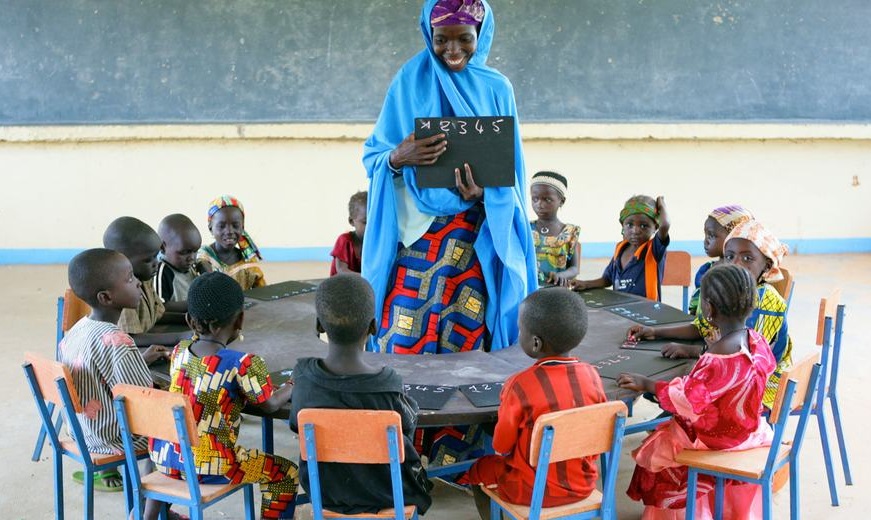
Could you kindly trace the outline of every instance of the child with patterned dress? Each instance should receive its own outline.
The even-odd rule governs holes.
[[[569,284],[573,290],[584,290],[611,286],[614,290],[634,294],[658,301],[661,297],[661,281],[664,271],[666,250],[670,241],[669,232],[670,224],[666,211],[664,199],[661,195],[655,200],[649,196],[637,195],[628,199],[620,213],[619,220],[622,230],[623,240],[616,246],[614,255],[601,277],[594,280],[574,280]]]
[[[581,246],[579,240],[579,227],[572,224],[562,223],[556,214],[566,201],[567,181],[565,177],[555,172],[540,171],[533,176],[530,185],[530,192],[533,209],[538,218],[530,223],[536,254],[538,269],[538,287],[550,285],[565,286],[578,275]]]
[[[199,435],[199,444],[193,448],[199,481],[204,484],[245,483],[259,483],[262,495],[261,518],[293,518],[298,474],[296,464],[282,457],[237,445],[242,409],[247,405],[255,406],[267,414],[272,413],[290,400],[291,386],[287,384],[274,388],[265,363],[259,356],[227,348],[229,344],[241,336],[244,296],[238,283],[225,274],[214,272],[198,276],[191,285],[188,296],[188,323],[196,333],[195,339],[180,342],[173,350],[170,367],[170,391],[184,394],[190,399]],[[149,446],[151,458],[159,471],[175,479],[185,478],[178,444],[152,438]],[[160,509],[150,502],[146,506],[145,518],[155,519]]]
[[[713,266],[722,263],[723,249],[725,239],[735,226],[743,222],[754,218],[750,211],[739,205],[729,205],[716,208],[710,212],[703,225],[704,237],[704,249],[707,256],[714,259],[703,263],[696,273],[694,279],[695,289],[688,306],[688,313],[696,316],[698,305],[701,280],[705,273]]]
[[[330,277],[340,273],[360,273],[362,265],[362,246],[367,220],[367,193],[363,190],[352,195],[348,204],[349,217],[348,222],[354,229],[340,235],[336,241],[331,254],[333,258],[330,269]]]
[[[469,469],[468,478],[471,484],[491,487],[495,486],[501,498],[511,503],[528,505],[531,500],[536,469],[529,465],[533,424],[540,415],[552,412],[605,402],[607,398],[597,369],[568,354],[586,336],[588,320],[586,306],[578,294],[560,287],[547,287],[534,292],[522,302],[518,321],[520,332],[519,343],[526,354],[536,360],[533,366],[511,376],[504,384],[492,444],[497,455],[484,455]],[[549,469],[543,507],[553,507],[583,500],[596,488],[598,455],[558,462]],[[489,519],[490,498],[476,486],[472,487],[481,519]]]
[[[748,220],[736,226],[726,238],[723,258],[726,263],[741,265],[749,271],[755,280],[757,292],[756,304],[746,321],[747,327],[754,329],[764,337],[772,352],[777,363],[777,368],[769,379],[763,402],[769,408],[773,403],[779,381],[780,373],[791,366],[792,341],[789,335],[786,317],[786,303],[776,289],[768,283],[782,279],[782,274],[779,267],[788,249],[757,220]],[[632,325],[626,335],[635,340],[672,339],[695,340],[704,339],[710,341],[720,337],[720,330],[700,312],[692,323],[688,323],[651,327]],[[698,357],[703,353],[703,347],[668,342],[661,349],[662,355],[673,358]]]
[[[196,269],[197,254],[202,244],[202,238],[200,232],[189,218],[182,214],[171,214],[162,219],[158,227],[158,233],[161,243],[158,269],[153,281],[155,292],[168,311],[187,312],[187,295],[189,287],[195,277],[199,274]]]
[[[240,201],[233,196],[224,195],[212,200],[208,212],[208,229],[216,240],[212,244],[203,246],[198,255],[198,261],[201,270],[207,272],[214,271],[223,272],[238,282],[244,291],[256,287],[261,287],[267,285],[264,274],[258,262],[262,257],[252,238],[245,230],[245,211]]]
[[[684,518],[687,496],[687,467],[675,463],[675,456],[684,449],[707,450],[746,450],[770,445],[774,433],[761,413],[766,382],[775,369],[775,359],[764,337],[746,325],[747,318],[756,306],[755,281],[750,272],[740,265],[720,265],[711,269],[702,280],[700,312],[722,332],[717,339],[706,339],[709,346],[688,375],[668,381],[655,381],[639,374],[620,374],[616,382],[621,388],[655,393],[662,409],[673,414],[672,419],[658,426],[633,453],[637,465],[626,494],[645,504],[642,520],[675,520]],[[725,488],[725,518],[732,520],[748,520],[761,517],[761,489],[758,485],[729,482]],[[701,498],[696,518],[710,519],[714,496],[714,477],[699,475],[697,497]]]

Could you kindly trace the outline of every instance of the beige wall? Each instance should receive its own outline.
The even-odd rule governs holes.
[[[7,224],[0,240],[0,249],[76,249],[99,245],[105,225],[118,215],[134,215],[155,226],[166,213],[184,212],[200,225],[206,239],[205,213],[209,199],[226,192],[240,197],[247,209],[246,227],[263,248],[328,247],[346,227],[348,196],[368,186],[361,162],[362,141],[371,129],[370,125],[307,125],[142,127],[0,128],[0,166],[5,187],[0,217]],[[524,125],[527,174],[543,169],[559,170],[569,178],[569,196],[561,218],[582,226],[582,240],[587,243],[613,244],[620,236],[616,216],[626,197],[638,193],[665,195],[672,219],[674,241],[700,241],[703,217],[714,206],[737,201],[751,208],[780,237],[794,240],[871,239],[871,129],[865,126],[591,125]]]

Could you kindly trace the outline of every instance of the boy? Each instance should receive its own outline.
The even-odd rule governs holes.
[[[371,286],[361,277],[350,274],[340,274],[321,282],[316,295],[317,329],[319,333],[326,332],[329,339],[328,353],[324,359],[301,358],[293,371],[294,383],[290,426],[293,431],[298,432],[297,414],[303,408],[329,408],[383,410],[394,410],[401,415],[405,456],[402,466],[403,490],[406,505],[416,505],[422,515],[432,503],[429,494],[431,486],[412,441],[418,410],[417,404],[405,395],[401,379],[390,367],[378,367],[367,364],[362,355],[368,336],[375,333],[374,298]],[[393,506],[389,468],[384,465],[330,463],[319,466],[324,508],[343,514],[373,513]],[[300,460],[299,470],[302,487],[309,489],[307,462]]]
[[[159,263],[154,281],[154,288],[157,295],[164,305],[166,312],[187,312],[187,295],[190,284],[198,274],[195,268],[197,254],[202,244],[202,240],[200,232],[189,218],[182,214],[170,214],[159,223],[158,234],[161,241]]]
[[[172,313],[165,315],[165,307],[155,293],[152,281],[157,269],[157,257],[161,244],[160,238],[152,228],[136,218],[125,216],[114,220],[108,227],[103,236],[103,246],[125,255],[132,266],[135,277],[141,282],[140,287],[141,296],[137,306],[125,309],[121,314],[118,324],[121,330],[131,335],[138,345],[156,344],[174,346],[177,342],[190,336],[190,332],[178,333],[148,333],[156,323],[184,323],[184,315],[180,313]]]
[[[70,368],[76,390],[82,401],[83,411],[79,416],[87,446],[90,452],[108,454],[123,453],[123,445],[112,402],[111,388],[118,382],[152,387],[152,379],[147,365],[159,359],[167,359],[170,351],[162,345],[152,345],[141,354],[131,338],[116,325],[123,309],[136,308],[141,298],[140,281],[134,276],[131,264],[124,255],[108,249],[89,249],[72,258],[68,268],[69,283],[74,293],[92,308],[91,314],[77,322],[65,335],[59,346],[60,360]],[[107,491],[120,491],[122,484],[118,472],[114,470],[95,474],[95,488]],[[138,449],[147,448],[147,438],[136,439]],[[73,476],[81,483],[83,474],[80,470]]]
[[[548,287],[530,294],[521,304],[519,314],[519,343],[526,354],[537,360],[533,366],[510,377],[504,384],[492,446],[497,455],[483,456],[471,467],[468,474],[481,519],[489,519],[489,498],[475,485],[496,486],[501,497],[512,503],[530,505],[535,469],[529,465],[532,426],[541,414],[607,401],[598,371],[594,367],[566,354],[580,343],[587,331],[587,313],[585,304],[578,294],[560,287]],[[558,506],[586,499],[595,487],[597,456],[558,462],[550,467],[543,503],[545,507]]]
[[[670,242],[669,233],[670,224],[663,197],[659,196],[656,200],[644,195],[636,195],[627,200],[620,214],[619,220],[622,228],[623,241],[617,244],[613,258],[606,268],[601,278],[593,280],[575,280],[570,283],[572,290],[582,290],[612,286],[614,290],[634,294],[658,301],[661,299],[660,285],[664,270],[666,249]]]

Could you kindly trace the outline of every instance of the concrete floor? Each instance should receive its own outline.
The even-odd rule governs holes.
[[[816,423],[810,424],[801,459],[801,508],[805,519],[844,519],[865,518],[871,510],[871,465],[871,443],[861,442],[861,432],[871,427],[870,416],[862,412],[867,369],[871,364],[871,349],[864,348],[859,331],[862,323],[871,323],[871,255],[789,256],[787,264],[796,275],[796,287],[789,320],[797,357],[813,351],[819,298],[840,286],[847,313],[844,341],[845,348],[840,377],[840,395],[855,485],[846,488],[842,475],[838,475],[841,506],[836,508],[830,506]],[[31,462],[30,457],[38,425],[38,417],[22,375],[21,364],[24,351],[33,351],[49,357],[54,355],[55,301],[66,286],[65,266],[0,266],[0,284],[4,289],[0,310],[6,332],[2,340],[2,351],[10,355],[10,361],[0,366],[0,404],[7,419],[0,448],[0,458],[9,470],[0,473],[0,519],[48,519],[54,517],[52,470],[47,454],[39,463]],[[474,519],[476,515],[471,497],[465,493],[443,485],[437,485],[434,492],[434,505],[425,518],[432,520]],[[641,436],[637,435],[625,441],[618,482],[618,512],[621,519],[640,518],[641,507],[623,494],[634,466],[628,452],[640,443]],[[324,277],[328,272],[328,264],[311,262],[287,264],[265,263],[264,268],[270,281]],[[68,461],[65,465],[65,512],[71,518],[82,518],[82,488],[72,482],[70,475],[77,465]],[[122,494],[96,493],[96,519],[124,518]],[[209,509],[206,518],[242,518],[241,497],[233,497]],[[298,439],[279,425],[276,429],[276,445],[281,455],[296,459]],[[243,425],[242,443],[255,447],[259,441],[259,422],[249,418]],[[604,260],[590,259],[582,262],[582,277],[597,277],[605,264]],[[788,491],[775,496],[775,518],[788,518]],[[644,401],[637,406],[633,421],[653,417],[658,411]],[[664,301],[676,304],[680,302],[679,289],[666,288]],[[310,518],[310,511],[302,507],[296,518]],[[698,265],[704,259],[696,258],[693,265]]]

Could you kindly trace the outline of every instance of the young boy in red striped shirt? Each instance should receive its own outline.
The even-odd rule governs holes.
[[[482,456],[469,470],[469,478],[481,519],[489,519],[489,499],[475,484],[498,488],[499,496],[512,503],[530,505],[535,469],[528,464],[532,430],[535,420],[543,414],[607,401],[598,371],[593,367],[568,354],[585,337],[588,321],[585,303],[578,294],[560,287],[547,287],[532,293],[521,303],[519,315],[519,342],[525,353],[536,360],[533,366],[513,375],[505,382],[493,438],[493,447],[497,455]],[[597,456],[558,462],[550,467],[543,505],[552,507],[583,500],[591,494],[597,479]]]

